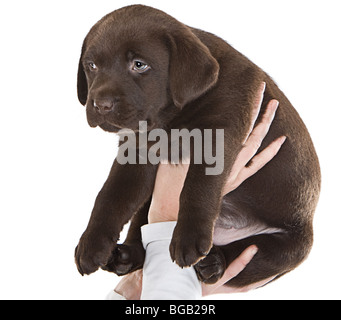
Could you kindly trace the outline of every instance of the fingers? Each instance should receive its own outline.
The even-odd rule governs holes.
[[[237,188],[240,184],[259,170],[277,154],[281,146],[285,142],[285,137],[281,137],[273,142],[265,149],[259,155],[255,156],[264,139],[268,132],[276,113],[279,103],[277,100],[271,100],[268,105],[260,122],[252,131],[249,135],[242,149],[236,159],[224,188],[223,194],[226,194]],[[250,161],[252,159],[251,165],[246,166]],[[256,108],[254,108],[253,113],[256,114]]]
[[[258,248],[254,245],[252,245],[242,252],[240,256],[232,262],[225,272],[222,278],[216,283],[211,285],[202,284],[202,292],[203,296],[214,294],[223,293],[227,294],[230,293],[234,293],[247,292],[261,287],[273,280],[277,276],[270,277],[266,279],[249,285],[241,288],[232,287],[228,285],[228,281],[229,281],[239,275],[251,261],[258,252]]]
[[[271,100],[268,105],[260,123],[255,127],[250,135],[244,145],[245,156],[249,161],[258,150],[263,140],[267,134],[274,118],[279,104],[278,100]]]
[[[223,276],[215,285],[220,286],[234,278],[242,271],[245,269],[245,268],[250,262],[256,254],[258,252],[258,248],[254,245],[252,245],[242,252],[242,254],[229,265]]]
[[[256,173],[275,157],[286,140],[286,136],[282,136],[274,141],[265,149],[253,158],[252,159],[251,163],[248,167],[244,167],[240,172],[236,179],[235,184],[239,185],[244,181]]]
[[[266,83],[264,82],[263,81],[257,93],[256,99],[253,105],[253,109],[251,111],[251,124],[248,133],[244,142],[244,144],[247,140],[253,129],[255,123],[258,117],[261,107],[265,90],[266,86]]]
[[[248,163],[258,150],[264,138],[268,132],[275,115],[277,109],[279,104],[277,100],[271,100],[268,105],[260,123],[254,129],[253,126],[257,119],[262,101],[262,96],[258,98],[259,100],[252,111],[252,123],[251,130],[247,138],[244,143],[244,147],[238,155],[231,173],[237,175],[242,168]]]

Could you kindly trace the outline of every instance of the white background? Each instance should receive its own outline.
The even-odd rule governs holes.
[[[1,1],[0,8],[0,105],[0,299],[103,299],[119,280],[115,275],[100,271],[90,276],[82,277],[78,274],[73,258],[74,249],[87,224],[95,198],[106,178],[116,153],[117,140],[113,135],[88,127],[83,106],[78,103],[76,92],[76,76],[82,41],[92,25],[104,15],[133,1],[16,1]],[[339,163],[341,102],[340,98],[341,82],[340,9],[338,1],[268,0],[232,1],[220,0],[144,1],[139,3],[151,5],[167,12],[186,24],[206,30],[219,35],[261,67],[272,76],[296,107],[310,131],[320,158],[323,177],[323,188],[315,220],[315,245],[309,259],[295,271],[265,288],[249,293],[217,297],[227,299],[341,299],[340,288],[340,234],[341,215],[340,202],[340,167]]]

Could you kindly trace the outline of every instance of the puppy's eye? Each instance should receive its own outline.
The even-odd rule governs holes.
[[[97,71],[98,68],[97,67],[95,63],[94,62],[90,62],[89,61],[88,66],[91,71]]]
[[[150,66],[146,64],[143,62],[136,60],[135,60],[133,64],[133,70],[139,72],[137,73],[142,73],[150,69]]]

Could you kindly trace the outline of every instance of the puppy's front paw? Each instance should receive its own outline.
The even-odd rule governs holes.
[[[215,246],[213,246],[210,252],[207,257],[197,263],[194,267],[196,271],[199,280],[207,284],[213,284],[217,282],[223,275],[226,269],[226,261],[224,256],[220,249]]]
[[[98,270],[99,267],[105,266],[109,259],[116,245],[116,241],[112,238],[101,235],[85,232],[82,236],[80,240],[78,245],[75,250],[75,260],[78,270],[82,275],[86,274],[88,275]]]
[[[174,231],[172,240],[170,246],[170,252],[172,260],[176,262],[180,267],[188,267],[194,265],[203,258],[207,256],[212,246],[212,239],[210,235],[206,233],[193,230],[193,228],[189,229],[181,227],[178,223]]]
[[[145,251],[143,247],[141,242],[137,242],[132,245],[125,245],[127,244],[118,245],[113,252],[108,262],[102,269],[111,272],[115,273],[120,276],[125,275],[143,267],[144,260],[145,256]]]

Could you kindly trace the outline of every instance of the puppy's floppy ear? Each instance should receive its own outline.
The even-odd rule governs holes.
[[[84,46],[83,44],[82,53],[79,62],[78,71],[77,82],[77,86],[78,98],[80,102],[82,105],[86,105],[87,98],[88,92],[88,88],[87,79],[84,70],[82,62],[82,58],[84,50]]]
[[[170,88],[174,103],[177,107],[181,108],[188,103],[201,96],[217,82],[219,71],[219,65],[215,58],[212,56],[209,50],[190,30],[190,29],[184,26],[181,30],[181,32],[173,33],[170,37],[171,53],[169,75],[170,79]]]

